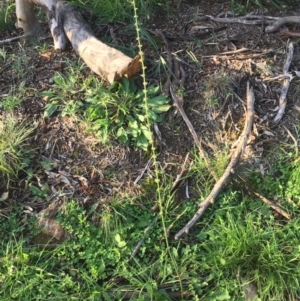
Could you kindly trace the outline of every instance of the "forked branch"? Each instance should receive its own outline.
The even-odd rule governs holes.
[[[208,196],[199,206],[198,210],[193,217],[175,236],[176,240],[180,238],[183,234],[188,232],[193,225],[201,218],[208,206],[214,202],[222,188],[227,182],[229,177],[234,171],[235,166],[238,162],[242,153],[246,146],[248,139],[249,135],[250,135],[253,123],[254,111],[254,100],[255,102],[254,96],[253,89],[249,87],[249,82],[247,88],[247,107],[245,124],[243,132],[240,137],[238,142],[237,147],[224,173],[220,179],[216,183],[210,194]]]

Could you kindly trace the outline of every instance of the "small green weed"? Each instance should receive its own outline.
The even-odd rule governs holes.
[[[121,83],[113,83],[108,89],[101,87],[97,90],[89,90],[86,94],[86,101],[89,105],[84,114],[91,131],[96,133],[103,143],[106,143],[111,136],[116,138],[126,145],[131,145],[147,150],[152,135],[150,126],[157,122],[162,121],[160,113],[167,111],[170,107],[168,99],[162,95],[158,95],[160,91],[160,87],[148,86],[147,93],[148,99],[146,104],[144,101],[144,91],[138,91],[133,81],[129,81],[127,78],[123,78]],[[148,116],[146,116],[146,105],[149,107]],[[149,125],[146,122],[147,118],[149,121]]]
[[[74,117],[81,112],[81,108],[83,105],[82,101],[76,95],[84,91],[84,87],[80,86],[78,77],[76,73],[71,71],[65,76],[59,73],[55,73],[53,80],[55,84],[53,88],[47,91],[41,92],[39,95],[49,97],[50,101],[45,107],[44,117],[51,117],[56,111],[61,111],[62,116],[69,115]]]
[[[96,134],[102,143],[106,144],[112,137],[127,145],[129,145],[147,150],[152,134],[150,126],[162,120],[160,113],[167,111],[170,108],[169,101],[165,96],[159,94],[161,88],[153,86],[146,87],[147,98],[147,103],[145,103],[144,91],[138,90],[133,81],[123,78],[121,83],[117,82],[113,83],[109,88],[104,87],[99,81],[92,77],[85,80],[81,84],[81,78],[77,75],[81,72],[72,69],[65,76],[57,72],[53,79],[55,84],[53,88],[40,94],[49,98],[49,103],[45,106],[44,117],[50,117],[56,112],[60,111],[62,116],[69,115],[76,117],[82,115],[88,127],[88,131]],[[150,108],[147,116],[146,111],[146,105]],[[149,119],[149,124],[145,121]]]

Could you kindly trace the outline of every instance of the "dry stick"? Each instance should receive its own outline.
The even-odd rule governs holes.
[[[250,25],[258,25],[262,24],[263,20],[263,17],[261,16],[255,20],[250,20],[246,19],[249,17],[245,16],[247,17],[228,18],[218,18],[210,15],[206,15],[208,18],[214,21],[221,23],[238,23]],[[272,21],[267,19],[263,21],[265,24],[269,24],[274,21]]]
[[[284,79],[280,97],[279,100],[279,109],[277,114],[275,118],[274,117],[274,122],[277,123],[280,121],[284,114],[287,101],[286,99],[290,83],[292,79],[292,77],[290,77],[288,72],[293,56],[294,47],[292,42],[291,41],[288,45],[288,51],[286,60],[283,69],[283,75],[287,75],[288,77]]]
[[[270,25],[265,28],[265,32],[268,33],[270,33],[276,31],[278,28],[287,23],[300,23],[300,16],[288,16],[280,18],[274,22]]]
[[[143,176],[146,171],[152,163],[153,159],[151,157],[147,163],[145,167],[141,173],[136,179],[134,182],[134,185],[136,185],[140,180]]]
[[[244,129],[242,134],[240,137],[238,145],[235,152],[232,157],[229,164],[221,178],[217,181],[214,187],[211,192],[205,200],[199,205],[199,209],[193,217],[175,236],[175,240],[179,239],[184,233],[188,233],[189,229],[195,224],[204,213],[208,206],[213,203],[216,198],[221,190],[223,186],[227,181],[231,173],[233,173],[235,165],[237,164],[242,152],[246,146],[248,138],[250,134],[253,123],[254,111],[254,96],[253,89],[249,87],[249,81],[247,87],[247,104],[246,119]]]
[[[23,35],[7,39],[0,41],[0,44],[10,43],[11,42],[24,38],[28,36],[29,35],[25,34]]]
[[[171,194],[176,190],[179,185],[180,181],[181,182],[183,174],[187,171],[186,166],[189,156],[189,154],[188,152],[185,158],[184,163],[183,162],[180,174],[178,174],[174,182],[170,191],[170,195]]]
[[[170,88],[170,92],[175,105],[180,113],[186,124],[187,125],[190,132],[191,133],[195,143],[198,148],[201,155],[202,156],[209,171],[216,181],[218,180],[218,176],[217,175],[211,167],[211,165],[207,157],[206,153],[202,147],[199,139],[195,131],[193,126],[187,116],[184,110],[182,105],[182,101],[180,101],[181,96],[177,97],[174,91],[172,85]]]
[[[20,39],[29,37],[29,35],[27,34],[25,34],[20,36],[14,37],[0,41],[0,45],[3,44],[9,43]],[[42,40],[50,38],[52,36],[48,35],[50,36],[43,36],[39,37],[39,40]]]
[[[296,139],[288,129],[283,125],[283,128],[286,130],[288,134],[292,139],[294,143],[295,149],[295,153],[297,157],[298,155],[298,143]]]
[[[238,175],[238,178],[241,179],[246,186],[246,188],[252,192],[253,194],[259,198],[265,203],[273,209],[278,213],[282,215],[284,217],[289,220],[291,219],[291,216],[284,210],[278,205],[275,203],[271,201],[254,190],[247,182],[244,178]]]

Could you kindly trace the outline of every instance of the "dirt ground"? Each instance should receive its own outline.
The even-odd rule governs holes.
[[[166,74],[157,72],[161,56],[167,61],[166,44],[155,35],[157,29],[162,30],[172,50],[172,55],[178,59],[186,75],[183,91],[184,109],[196,132],[203,141],[203,146],[210,156],[230,147],[238,138],[244,126],[246,87],[248,80],[255,91],[255,124],[244,157],[253,170],[264,171],[268,169],[267,152],[280,142],[295,144],[295,136],[299,136],[296,121],[300,115],[299,83],[295,71],[300,71],[300,56],[297,37],[290,38],[294,45],[293,59],[289,70],[295,76],[289,88],[285,113],[281,121],[277,124],[273,121],[277,113],[283,80],[266,80],[281,74],[286,56],[289,37],[279,31],[269,34],[264,32],[265,25],[252,25],[221,23],[210,20],[202,20],[204,15],[232,17],[230,2],[198,5],[198,1],[182,1],[179,7],[174,2],[169,18],[161,17],[143,25],[157,42],[158,50],[144,40],[148,81],[155,83],[165,82]],[[20,120],[26,118],[39,124],[30,142],[34,153],[51,165],[51,169],[43,168],[41,164],[37,165],[32,183],[42,189],[46,183],[50,186],[48,203],[69,196],[85,204],[99,200],[103,201],[119,195],[128,197],[141,193],[141,187],[134,182],[145,169],[149,158],[147,153],[124,146],[117,142],[112,142],[111,148],[102,146],[96,138],[86,132],[82,124],[73,117],[60,117],[43,118],[44,108],[48,99],[38,94],[51,88],[55,72],[65,72],[67,58],[77,64],[79,59],[71,48],[61,53],[50,47],[41,54],[33,44],[28,43],[21,47],[17,47],[22,40],[1,45],[9,55],[20,55],[20,49],[25,52],[29,60],[30,69],[24,70],[26,79],[26,93],[22,102],[16,113]],[[194,141],[185,123],[177,110],[173,107],[164,117],[164,122],[157,124],[162,136],[161,142],[157,137],[158,159],[166,171],[174,174],[174,180],[183,163],[186,154],[194,149]],[[91,24],[98,38],[104,40],[110,40],[108,27],[112,26],[118,42],[117,47],[135,44],[134,32],[126,30],[126,26],[120,23],[115,25],[105,24]],[[47,208],[42,197],[33,197],[26,187],[25,174],[10,190],[10,197],[36,210]],[[0,68],[0,102],[13,86],[17,87],[24,79],[24,75],[18,74],[11,68]],[[300,8],[291,12],[280,12],[273,9],[262,11],[249,9],[254,15],[277,16],[300,14]],[[0,34],[0,40],[21,35],[23,31],[14,29]],[[280,29],[297,31],[299,24],[288,24]],[[151,164],[142,177],[151,177]],[[51,44],[51,37],[38,43]],[[85,68],[83,76],[89,76],[92,72]],[[49,33],[46,22],[42,27]]]

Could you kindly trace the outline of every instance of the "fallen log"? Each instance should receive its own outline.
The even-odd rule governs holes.
[[[34,5],[38,5],[42,7],[46,14],[49,24],[54,43],[54,49],[64,50],[69,39],[75,51],[84,61],[91,70],[102,77],[106,78],[111,83],[114,81],[119,80],[124,76],[130,78],[136,75],[139,71],[141,67],[141,54],[132,59],[118,50],[103,43],[95,37],[90,27],[85,21],[76,7],[64,1],[56,0],[16,0],[16,9],[17,21],[16,26],[23,29],[26,36],[40,36],[42,31],[34,12]]]

